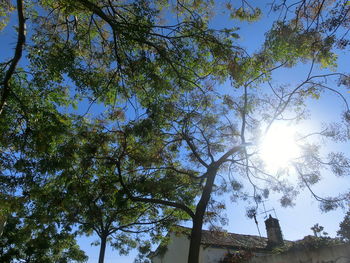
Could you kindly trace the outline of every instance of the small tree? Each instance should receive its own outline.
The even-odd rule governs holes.
[[[319,225],[318,223],[316,224],[312,227],[310,228],[313,232],[315,237],[320,237],[324,238],[328,237],[328,233],[323,231],[324,229],[324,227]]]
[[[342,222],[341,222],[339,226],[341,228],[337,231],[337,235],[343,240],[349,242],[350,240],[350,211],[348,211],[345,216]]]
[[[120,183],[120,179],[116,174],[115,170],[120,170],[121,166],[115,160],[119,155],[124,156],[123,139],[119,131],[106,131],[104,126],[97,120],[93,123],[88,123],[83,120],[75,122],[75,128],[70,132],[76,135],[67,135],[66,140],[58,146],[54,154],[45,156],[41,159],[40,164],[50,168],[50,176],[43,182],[40,176],[31,186],[25,194],[56,217],[52,217],[52,222],[58,222],[68,229],[78,228],[76,233],[82,235],[96,234],[99,239],[92,244],[100,246],[99,262],[103,263],[106,247],[108,243],[122,254],[127,254],[131,248],[148,246],[152,242],[159,241],[163,230],[168,228],[181,218],[181,212],[173,209],[165,209],[157,204],[134,202]],[[139,162],[143,163],[147,155],[155,154],[150,147],[147,153],[135,153],[134,157],[139,157]],[[135,185],[135,181],[131,181],[132,188],[156,188],[156,185],[147,185],[146,180],[143,184]],[[141,147],[134,146],[129,149],[133,152],[141,151]],[[148,241],[141,240],[143,233],[149,237]],[[123,169],[128,165],[130,169],[134,167],[131,163],[123,164]],[[38,172],[39,164],[35,163],[34,171]],[[185,192],[179,196],[184,196],[191,200]],[[65,160],[58,164],[56,160]],[[109,119],[105,115],[104,120]],[[111,152],[114,156],[108,156]]]

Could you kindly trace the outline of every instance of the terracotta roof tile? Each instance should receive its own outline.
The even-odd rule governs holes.
[[[241,248],[260,249],[265,249],[267,245],[267,238],[257,236],[236,234],[227,232],[223,232],[203,230],[202,233],[202,239],[201,243],[204,245],[225,246]]]
[[[227,232],[217,231],[202,230],[202,239],[201,244],[205,245],[214,246],[218,246],[231,247],[249,249],[265,249],[267,245],[267,238],[258,236],[250,235],[246,235],[231,233]],[[176,226],[175,232],[186,234],[189,236],[191,230],[192,229],[180,226]]]

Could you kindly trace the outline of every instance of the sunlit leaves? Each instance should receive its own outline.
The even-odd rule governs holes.
[[[8,24],[11,13],[15,10],[14,6],[11,3],[11,1],[1,1],[0,4],[0,31],[2,31],[7,25]]]
[[[344,153],[339,152],[337,153],[330,153],[328,156],[330,166],[334,174],[338,176],[344,176],[349,174],[350,172],[350,160],[346,157]]]
[[[325,35],[325,31],[294,20],[277,22],[267,34],[265,45],[253,54],[249,54],[239,46],[237,28],[213,29],[210,19],[217,3],[211,0],[187,1],[150,1],[45,0],[33,2],[28,8],[27,16],[31,39],[26,46],[27,64],[24,69],[18,67],[12,80],[13,90],[0,120],[1,146],[1,190],[31,199],[28,208],[35,204],[42,207],[41,220],[46,224],[58,221],[70,231],[72,225],[79,225],[79,233],[90,235],[94,232],[105,237],[105,230],[111,231],[118,240],[108,239],[114,247],[124,253],[143,238],[132,239],[130,235],[118,235],[122,225],[134,224],[136,220],[157,222],[162,218],[167,218],[148,238],[152,241],[158,241],[163,228],[179,220],[189,220],[196,209],[196,201],[208,180],[209,169],[213,179],[218,174],[223,180],[212,182],[212,192],[206,195],[212,200],[200,207],[212,220],[224,206],[215,197],[230,191],[233,197],[248,199],[248,193],[242,193],[244,183],[238,177],[267,181],[261,188],[253,184],[255,192],[252,200],[257,203],[268,197],[270,190],[280,192],[282,206],[291,206],[297,192],[291,185],[289,169],[279,171],[273,176],[268,176],[259,169],[264,167],[259,160],[249,163],[245,161],[255,154],[254,144],[245,144],[255,139],[264,125],[269,125],[273,120],[289,118],[282,113],[291,109],[298,120],[302,118],[306,98],[322,96],[319,82],[310,83],[291,93],[292,85],[274,87],[272,69],[281,66],[293,66],[300,62],[316,62],[322,67],[335,68],[337,58],[333,52],[338,39],[333,35]],[[333,154],[325,161],[321,158],[320,147],[310,143],[303,146],[302,160],[298,163],[300,188],[319,182],[321,162],[326,162],[336,175],[345,175],[348,171],[349,161],[341,154]],[[227,6],[232,19],[251,22],[261,17],[261,9],[248,6],[245,0],[241,7]],[[329,126],[322,136],[342,142],[348,139],[345,134],[337,132],[344,127]],[[300,18],[316,18],[319,1],[310,1],[316,3]],[[216,161],[227,151],[243,143],[242,148],[226,157],[219,165]],[[221,85],[229,79],[232,86],[224,91]],[[10,201],[6,199],[6,213],[11,209]],[[339,83],[347,85],[349,80],[344,76]],[[273,97],[263,93],[270,86]],[[330,29],[339,25],[339,20],[334,20]],[[132,230],[140,232],[143,228],[136,225]],[[205,210],[208,203],[213,209]]]
[[[269,52],[271,56],[275,61],[286,62],[288,66],[293,66],[299,61],[314,60],[319,63],[323,67],[335,67],[336,56],[332,51],[332,47],[335,41],[333,37],[322,38],[321,32],[315,31],[304,31],[302,26],[295,26],[292,24],[287,24],[278,22],[267,35],[267,39],[265,43],[265,47]]]
[[[36,69],[38,78],[49,80],[62,81],[66,75],[75,83],[80,92],[90,96],[87,90],[92,91],[92,96],[107,104],[113,104],[121,98],[126,99],[136,95],[147,105],[157,94],[165,94],[176,85],[179,90],[192,88],[197,86],[198,77],[214,74],[221,75],[220,60],[230,52],[230,41],[224,39],[225,33],[209,29],[207,24],[199,16],[185,17],[183,23],[164,25],[163,28],[157,26],[158,9],[153,8],[149,1],[141,1],[120,6],[110,1],[105,7],[100,7],[98,2],[90,3],[86,1],[71,2],[63,1],[59,4],[66,16],[54,12],[46,18],[42,17],[35,21],[40,25],[32,38],[36,44],[31,56]],[[194,8],[197,12],[201,12],[199,5],[204,7],[206,1],[196,1],[196,7],[191,7],[191,3],[183,3],[184,11],[188,8]],[[45,0],[44,5],[48,10],[57,8],[57,3]],[[104,16],[108,12],[116,13],[107,20]],[[57,52],[67,55],[66,57],[54,58]],[[55,73],[50,73],[52,68],[56,68]],[[223,49],[227,43],[227,50]],[[56,29],[52,32],[51,27]]]
[[[252,10],[246,10],[242,7],[239,7],[241,8],[231,10],[231,18],[240,19],[238,20],[253,22],[253,21],[257,21],[261,16],[261,10],[258,8],[256,8]]]
[[[273,60],[269,55],[269,51],[261,51],[249,57],[235,57],[228,63],[229,73],[232,79],[237,84],[234,86],[238,87],[243,84],[252,80],[257,79],[262,82],[268,79],[270,75],[269,69],[273,66]]]

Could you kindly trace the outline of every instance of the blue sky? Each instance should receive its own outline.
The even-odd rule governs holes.
[[[296,205],[292,208],[281,208],[279,204],[277,195],[273,195],[264,203],[267,210],[274,209],[280,222],[284,239],[293,240],[301,239],[303,236],[312,234],[310,227],[317,223],[323,226],[325,231],[331,236],[335,236],[340,222],[344,216],[345,212],[340,209],[326,213],[323,213],[319,210],[318,203],[311,195],[308,191],[303,191],[295,200]],[[339,119],[342,112],[341,103],[337,96],[328,93],[318,100],[309,100],[310,116],[309,124],[301,124],[301,127],[312,129],[317,127],[316,121],[320,120],[325,122]],[[235,203],[231,203],[229,198],[224,198],[227,208],[225,212],[229,221],[228,225],[223,227],[228,231],[236,233],[258,235],[257,229],[253,220],[249,219],[245,216],[245,208],[247,204],[242,201]],[[245,48],[251,52],[259,48],[264,39],[264,33],[271,23],[272,19],[265,14],[261,21],[256,23],[239,23],[240,30],[238,32],[241,38],[240,41]],[[323,173],[323,180],[314,187],[315,192],[322,196],[334,195],[342,191],[349,190],[350,177],[340,178],[329,178],[328,173]],[[16,41],[16,32],[13,27],[9,27],[4,31],[0,33],[0,59],[12,57]],[[275,76],[277,80],[288,80],[292,84],[305,73],[305,65],[300,65],[296,68],[279,71],[279,75]],[[89,245],[97,238],[93,237],[81,237],[78,242],[89,257],[89,263],[97,262],[99,248]],[[133,262],[136,252],[132,251],[129,256],[119,256],[118,252],[108,248],[105,258],[106,263],[116,262],[123,263],[129,263]],[[212,25],[216,27],[229,27],[236,24],[227,20],[225,15],[218,13]],[[338,65],[340,70],[349,70],[350,63],[348,62],[346,52],[341,51],[339,55]],[[331,146],[350,154],[350,144],[348,142]],[[263,236],[266,236],[264,221],[264,214],[260,214],[258,217],[260,231]],[[350,102],[350,94],[344,89],[339,90]],[[266,10],[266,7],[261,7]]]

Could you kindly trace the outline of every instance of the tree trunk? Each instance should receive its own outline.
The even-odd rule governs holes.
[[[216,176],[217,170],[216,166],[209,168],[207,172],[208,176],[203,190],[201,198],[198,203],[196,209],[195,216],[193,219],[193,225],[191,233],[190,247],[189,248],[188,263],[199,263],[199,256],[201,240],[202,229],[203,221],[205,213],[211,194],[214,182]]]
[[[5,214],[1,215],[0,216],[0,236],[1,236],[6,225],[6,219],[7,219],[5,215]]]
[[[101,241],[99,256],[99,260],[98,263],[103,263],[104,261],[105,251],[106,247],[107,235],[103,235],[100,237]]]

